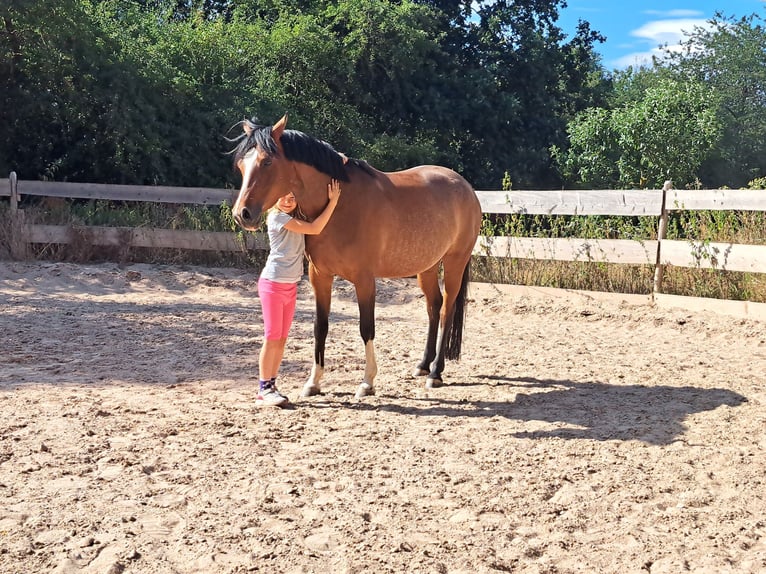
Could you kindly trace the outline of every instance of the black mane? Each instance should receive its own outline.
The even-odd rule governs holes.
[[[343,156],[328,143],[296,130],[284,130],[281,137],[281,142],[284,153],[286,159],[306,164],[327,175],[339,181],[349,181],[347,169],[352,166],[360,168],[371,176],[374,172],[366,162],[349,158],[348,162],[344,164]],[[249,135],[245,133],[235,140],[239,142],[233,151],[235,165],[251,149],[259,147],[271,155],[280,155],[272,135],[272,126],[261,126],[250,120],[244,120],[243,123],[253,129]]]

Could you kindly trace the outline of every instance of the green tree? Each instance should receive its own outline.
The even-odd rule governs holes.
[[[98,120],[101,102],[97,101],[95,79],[99,72],[96,64],[107,56],[97,42],[100,35],[97,26],[76,0],[65,0],[55,3],[21,0],[0,6],[0,130],[0,171],[6,173],[13,168],[26,178],[51,177],[76,171],[85,157],[99,156],[101,126]],[[100,163],[93,171],[101,169]]]
[[[17,0],[0,8],[0,170],[16,169],[25,178],[39,177],[88,181],[190,185],[219,185],[233,176],[223,135],[238,120],[253,115],[267,124],[288,111],[292,126],[323,138],[350,154],[365,158],[382,169],[399,169],[419,163],[442,163],[463,172],[477,187],[496,187],[507,171],[520,186],[558,185],[547,148],[564,140],[566,121],[585,107],[599,104],[607,87],[593,45],[602,39],[583,22],[573,40],[567,42],[555,23],[560,0],[528,0],[471,3],[465,0],[98,0],[62,0],[58,3]]]
[[[228,163],[220,150],[224,114],[230,122],[230,109],[223,110],[215,103],[226,100],[219,91],[200,89],[206,73],[216,76],[215,55],[207,46],[205,51],[211,59],[199,68],[199,74],[185,75],[172,59],[182,45],[195,46],[188,31],[196,25],[194,19],[174,19],[172,12],[148,12],[135,2],[115,0],[93,3],[83,0],[64,0],[56,3],[16,2],[0,12],[3,28],[0,32],[0,82],[3,86],[0,125],[5,132],[0,140],[0,171],[16,170],[21,177],[121,183],[170,183],[178,185],[210,185],[218,182]],[[215,31],[214,22],[207,22],[200,28]],[[214,46],[227,45],[223,42],[209,43]]]
[[[618,109],[612,116],[618,136],[618,145],[623,152],[618,162],[620,173],[620,183],[624,186],[652,187],[660,188],[665,180],[670,179],[678,186],[696,185],[700,166],[719,142],[720,134],[720,124],[717,118],[715,104],[711,91],[701,83],[661,80],[658,84],[646,90],[644,98],[635,105]]]
[[[466,162],[466,172],[480,185],[496,185],[507,171],[518,187],[558,186],[560,182],[551,168],[550,145],[564,143],[566,123],[574,113],[601,102],[606,84],[594,46],[604,39],[582,22],[574,38],[568,42],[556,24],[559,6],[564,2],[552,0],[523,0],[484,2],[428,2],[444,8],[444,48],[455,68],[460,99],[453,108],[454,116],[447,125],[453,126],[455,145]]]
[[[677,186],[696,185],[700,167],[718,143],[721,131],[716,114],[716,103],[711,91],[699,82],[682,82],[668,78],[657,78],[656,83],[645,89],[640,100],[627,102],[616,109],[592,108],[581,113],[569,125],[569,146],[566,153],[555,147],[553,152],[568,182],[577,186],[601,188],[659,188],[667,178],[673,180]]]
[[[578,114],[568,125],[568,149],[565,153],[557,146],[552,146],[552,154],[568,186],[578,186],[602,189],[614,188],[619,185],[620,171],[617,165],[622,153],[618,144],[618,135],[615,128],[612,111],[604,108],[592,107]]]
[[[699,177],[710,187],[727,186],[740,187],[755,178],[766,174],[766,30],[763,17],[756,14],[738,19],[723,17],[719,12],[707,28],[697,28],[685,43],[682,52],[670,54],[670,68],[680,75],[707,84],[716,95],[718,110],[717,115],[722,125],[723,135],[715,155],[702,165]]]

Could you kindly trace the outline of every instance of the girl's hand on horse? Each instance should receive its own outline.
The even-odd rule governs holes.
[[[311,221],[305,221],[294,218],[287,222],[284,226],[288,230],[307,235],[316,235],[322,232],[336,208],[340,194],[340,183],[333,179],[328,185],[328,204],[325,208],[316,218]]]
[[[338,180],[332,179],[328,186],[328,198],[330,202],[337,203],[341,192],[340,184]]]

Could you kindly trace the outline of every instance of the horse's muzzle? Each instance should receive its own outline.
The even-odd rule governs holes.
[[[233,218],[240,227],[249,231],[255,230],[257,226],[257,218],[260,214],[260,211],[253,211],[246,207],[242,207],[241,209],[233,211]]]

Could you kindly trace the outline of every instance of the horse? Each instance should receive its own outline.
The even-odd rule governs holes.
[[[356,399],[375,394],[374,379],[378,371],[374,346],[376,278],[417,277],[417,282],[425,297],[428,319],[426,342],[423,358],[413,370],[413,377],[426,377],[425,388],[442,386],[445,360],[459,360],[472,252],[480,230],[482,215],[480,203],[473,188],[461,175],[445,167],[425,165],[394,172],[377,171],[365,161],[346,157],[326,142],[298,131],[286,129],[286,114],[272,126],[262,126],[250,120],[242,120],[243,133],[234,139],[233,159],[242,176],[241,188],[232,209],[234,219],[244,230],[253,231],[259,228],[262,213],[271,208],[281,196],[293,192],[304,215],[313,220],[328,203],[327,187],[332,178],[340,181],[342,192],[334,213],[322,233],[305,237],[309,280],[315,296],[314,361],[309,378],[302,389],[301,398],[320,394],[320,384],[325,368],[325,351],[334,277],[342,278],[354,284],[358,304],[360,332],[365,351],[364,375],[355,395]]]

